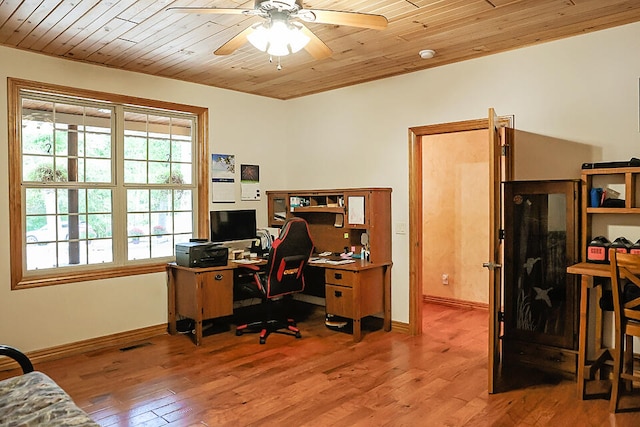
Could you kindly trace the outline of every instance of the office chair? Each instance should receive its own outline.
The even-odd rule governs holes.
[[[615,330],[613,355],[614,365],[610,403],[610,412],[618,413],[621,387],[623,382],[627,391],[633,392],[633,381],[640,381],[640,375],[634,375],[633,368],[633,337],[640,337],[640,255],[619,253],[614,249],[609,249]]]
[[[241,335],[245,332],[260,332],[260,344],[264,344],[269,334],[274,333],[288,334],[300,339],[301,335],[293,319],[288,318],[284,320],[273,318],[275,301],[280,302],[284,296],[303,291],[305,284],[303,271],[312,253],[314,245],[309,230],[307,222],[301,218],[291,218],[283,225],[279,237],[273,241],[266,267],[262,270],[259,266],[251,264],[241,266],[253,272],[252,295],[261,297],[262,301],[261,305],[263,317],[260,321],[237,326],[236,335]]]

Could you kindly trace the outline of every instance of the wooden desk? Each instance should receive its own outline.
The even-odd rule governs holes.
[[[337,265],[313,263],[309,265],[325,268],[325,292],[328,309],[334,314],[353,319],[353,338],[356,342],[361,340],[361,319],[372,314],[383,313],[384,317],[383,327],[385,331],[391,331],[391,262],[378,263],[356,260],[355,263]],[[178,315],[193,319],[195,323],[195,344],[200,345],[202,338],[202,324],[203,320],[233,315],[233,271],[243,265],[230,261],[226,267],[193,268],[180,266],[174,263],[167,264],[168,284],[168,329],[170,334],[176,334],[176,319]]]
[[[583,262],[567,267],[567,273],[581,275],[579,338],[578,363],[577,370],[577,391],[581,399],[598,396],[605,396],[609,392],[603,391],[593,394],[586,394],[586,382],[595,379],[595,375],[599,372],[606,361],[612,359],[609,349],[602,347],[602,311],[597,303],[596,305],[595,316],[595,339],[593,345],[596,357],[593,361],[587,361],[589,300],[590,292],[592,290],[596,292],[596,296],[598,301],[602,295],[602,288],[596,284],[594,285],[593,277],[599,277],[610,278],[610,268],[609,264],[598,264]]]
[[[200,345],[202,338],[202,324],[203,320],[233,315],[233,276],[234,264],[220,267],[194,268],[179,266],[173,262],[167,265],[168,282],[168,329],[170,334],[177,334],[176,317],[179,315],[193,319],[195,323],[195,344]]]

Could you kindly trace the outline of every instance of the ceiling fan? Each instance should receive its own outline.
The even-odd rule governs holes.
[[[331,49],[301,22],[349,26],[370,29],[384,29],[387,25],[387,19],[381,15],[352,12],[317,9],[305,9],[301,0],[255,0],[254,9],[230,8],[173,7],[166,10],[181,13],[214,14],[231,14],[260,17],[266,20],[250,26],[245,29],[214,51],[214,55],[227,55],[232,53],[242,46],[248,41],[257,48],[270,54],[279,57],[294,53],[303,48],[316,59],[323,59],[331,56]]]

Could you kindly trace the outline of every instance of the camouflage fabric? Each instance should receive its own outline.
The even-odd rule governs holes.
[[[79,408],[65,391],[61,388],[50,378],[42,372],[35,371],[0,381],[0,425],[7,426],[98,426],[98,424],[91,420],[86,413]]]

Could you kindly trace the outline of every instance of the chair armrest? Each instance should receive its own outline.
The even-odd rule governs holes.
[[[0,355],[9,357],[16,361],[20,366],[24,374],[31,372],[34,370],[33,366],[29,358],[23,353],[15,348],[8,346],[4,345],[0,345]]]

